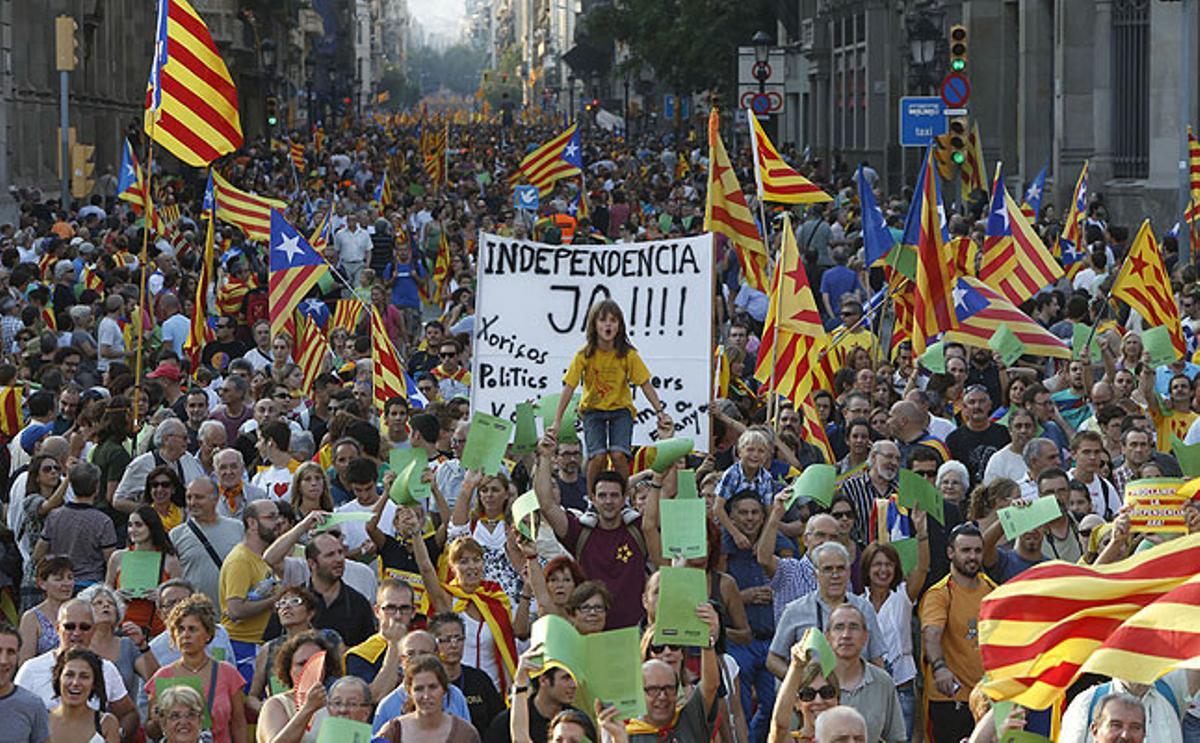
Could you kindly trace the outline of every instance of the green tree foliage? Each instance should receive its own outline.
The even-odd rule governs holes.
[[[483,52],[465,44],[457,44],[445,48],[421,47],[410,49],[407,62],[407,77],[409,84],[418,91],[418,98],[421,94],[428,95],[444,90],[457,95],[470,96],[477,90],[485,60]]]

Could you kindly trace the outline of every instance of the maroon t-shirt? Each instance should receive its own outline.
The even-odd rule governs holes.
[[[584,527],[573,513],[567,511],[568,525],[566,537],[563,543],[576,558],[587,578],[602,581],[613,597],[614,605],[608,610],[606,630],[635,626],[641,623],[645,616],[641,598],[646,582],[646,554],[629,530],[641,530],[641,517],[627,525],[623,524],[615,529],[593,528],[580,554],[575,551]]]

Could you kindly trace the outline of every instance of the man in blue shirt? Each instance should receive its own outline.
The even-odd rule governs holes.
[[[426,277],[426,270],[420,261],[414,260],[409,241],[398,235],[392,260],[384,269],[383,278],[391,283],[391,301],[403,314],[405,326],[414,338],[421,325],[421,302],[419,285]]]
[[[402,684],[381,699],[377,706],[373,723],[373,733],[377,734],[389,720],[404,715],[404,706],[408,698],[406,687]],[[407,663],[409,659],[426,654],[436,654],[436,643],[432,634],[422,630],[407,633],[402,643],[401,664]],[[470,723],[471,719],[465,696],[457,686],[451,685],[443,701],[444,710]]]
[[[866,295],[856,272],[847,267],[848,254],[845,248],[838,248],[833,251],[834,266],[823,273],[820,282],[820,290],[822,305],[827,321],[835,325],[840,321],[840,310],[842,302],[849,295],[861,301]]]

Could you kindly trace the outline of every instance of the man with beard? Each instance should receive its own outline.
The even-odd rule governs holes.
[[[376,631],[371,605],[363,595],[346,584],[343,579],[346,567],[346,550],[340,534],[335,531],[325,531],[314,536],[304,550],[311,577],[308,588],[318,597],[320,606],[312,621],[314,628],[336,630],[347,646],[355,646],[367,640]]]
[[[850,498],[854,508],[855,521],[851,536],[858,543],[869,543],[870,517],[875,501],[879,499],[885,499],[896,490],[901,460],[899,447],[892,440],[880,440],[872,444],[867,460],[867,471],[844,481],[841,491]]]
[[[282,522],[275,502],[267,499],[248,502],[245,506],[242,518],[245,530],[242,540],[231,551],[221,567],[219,582],[219,596],[224,625],[228,631],[235,653],[238,669],[249,683],[253,675],[254,659],[271,616],[275,598],[282,587],[281,582],[275,578],[271,567],[262,557],[265,550],[278,536]]]
[[[970,385],[964,392],[963,423],[950,434],[946,441],[951,457],[963,463],[968,469],[972,488],[983,480],[987,464],[992,455],[1010,442],[1010,437],[1006,428],[992,421],[990,417],[992,407],[991,396],[983,385]]]
[[[18,664],[18,654],[21,643],[20,633],[10,625],[0,625],[0,714],[4,716],[8,739],[17,743],[47,743],[50,739],[47,711],[41,700],[31,692],[15,685],[14,677]]]
[[[924,644],[924,684],[928,706],[928,718],[940,721],[932,733],[931,743],[957,742],[970,735],[975,725],[967,703],[970,692],[982,677],[983,669],[978,643],[978,621],[982,599],[995,588],[995,584],[981,571],[985,542],[977,526],[965,522],[951,531],[947,553],[950,560],[950,574],[928,590],[921,602],[919,612]]]

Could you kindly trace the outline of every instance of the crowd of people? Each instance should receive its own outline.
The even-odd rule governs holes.
[[[312,294],[327,306],[354,297],[377,310],[416,388],[375,407],[369,315],[327,331],[331,354],[308,386],[294,337],[269,331],[265,246],[218,222],[216,279],[196,293],[204,254],[203,173],[157,166],[150,183],[161,207],[178,207],[178,218],[148,236],[144,214],[116,196],[116,178],[101,178],[94,196],[66,206],[34,190],[16,190],[20,220],[0,227],[0,460],[6,518],[1,532],[0,741],[314,742],[331,717],[370,724],[378,741],[602,741],[1003,741],[1011,730],[1076,741],[1200,741],[1199,674],[1179,669],[1152,685],[1084,676],[1052,710],[1008,709],[1000,720],[985,693],[977,624],[982,600],[998,586],[1045,560],[1109,564],[1163,539],[1132,529],[1122,493],[1136,479],[1182,475],[1170,439],[1200,440],[1200,366],[1186,359],[1155,369],[1142,348],[1139,319],[1101,300],[1129,240],[1097,197],[1089,207],[1087,269],[1040,292],[1025,308],[1032,319],[1069,343],[1076,322],[1098,325],[1099,361],[1026,356],[1007,366],[991,349],[945,343],[943,364],[925,369],[906,342],[894,344],[884,315],[863,317],[882,275],[864,266],[857,198],[849,165],[784,151],[835,200],[795,212],[798,243],[834,346],[834,388],[812,396],[839,478],[831,502],[790,491],[793,480],[826,456],[803,431],[804,411],[766,391],[753,376],[769,302],[744,282],[731,244],[717,237],[717,325],[730,377],[727,394],[710,402],[712,440],[662,473],[646,466],[653,450],[632,445],[631,400],[644,394],[664,438],[675,430],[613,301],[594,305],[570,367],[547,371],[564,384],[561,405],[532,452],[508,456],[496,475],[467,468],[476,247],[480,232],[580,246],[702,233],[708,156],[703,136],[624,136],[588,127],[583,138],[585,177],[560,181],[535,221],[513,208],[509,178],[521,156],[554,133],[553,127],[479,122],[451,125],[445,182],[432,183],[421,161],[421,127],[442,126],[437,114],[414,122],[369,118],[290,136],[305,150],[299,169],[283,140],[257,140],[217,166],[234,185],[288,202],[287,219],[299,226],[332,225],[323,252],[338,280]],[[694,610],[710,633],[702,647],[655,643],[659,568],[680,563],[662,552],[660,503],[676,496],[686,468],[707,502],[707,556],[686,563],[706,571],[710,599]],[[583,703],[586,680],[549,662],[531,636],[553,614],[583,635],[639,627],[645,714],[626,720],[604,699]],[[392,451],[424,449],[430,498],[416,507],[392,501]],[[1200,287],[1168,238],[1164,243],[1189,343],[1200,326]],[[1048,496],[1058,500],[1058,518],[1009,540],[997,511]],[[929,481],[944,503],[938,516],[897,503],[902,468]],[[949,229],[979,250],[986,199],[953,206]],[[911,190],[888,194],[867,164],[862,166],[893,231],[902,229]],[[540,528],[530,535],[513,522],[512,503],[529,490],[537,495]],[[195,350],[187,343],[197,297],[206,297],[214,337]],[[581,388],[581,440],[559,435],[573,389]],[[1047,236],[1061,229],[1047,203],[1036,220]],[[833,651],[828,659],[804,639],[815,629]],[[743,185],[754,182],[744,151],[734,158]],[[904,559],[894,542],[915,539],[916,559]],[[379,203],[377,186],[386,173],[392,200]],[[1200,530],[1200,513],[1188,508],[1187,531]]]

